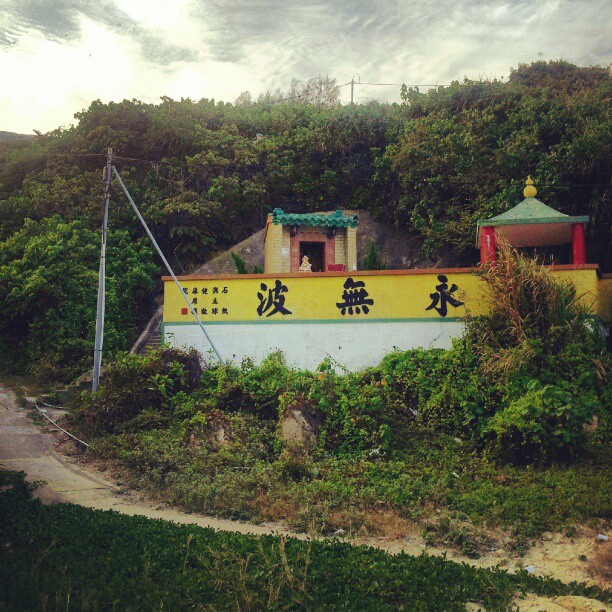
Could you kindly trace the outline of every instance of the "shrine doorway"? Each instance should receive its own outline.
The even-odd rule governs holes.
[[[325,271],[325,242],[300,242],[300,263],[305,255],[307,256],[312,266],[312,272],[321,272]]]

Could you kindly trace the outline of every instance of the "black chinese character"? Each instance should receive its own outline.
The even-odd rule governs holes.
[[[447,303],[456,308],[464,303],[456,299],[452,295],[459,287],[455,284],[450,285],[452,286],[448,290],[448,278],[444,275],[438,275],[438,279],[441,284],[437,285],[436,288],[437,292],[429,295],[433,302],[424,310],[429,310],[434,309],[444,318],[447,314]]]
[[[196,297],[194,297],[191,302],[193,306],[194,305],[197,305],[198,301],[198,298]]]
[[[227,294],[228,292],[228,287],[226,286],[224,286],[222,292],[223,294]]]
[[[186,294],[188,294],[188,288],[184,287],[182,287],[183,292]]]
[[[216,298],[214,298],[212,303],[214,304],[218,304],[218,299]]]
[[[342,295],[343,302],[335,304],[340,310],[342,315],[346,314],[348,309],[348,314],[351,315],[354,313],[358,314],[363,310],[364,314],[369,314],[369,306],[374,305],[374,300],[368,297],[369,294],[365,288],[365,283],[362,281],[355,281],[349,277],[344,284],[344,291]]]
[[[218,313],[218,308],[212,308],[212,315],[217,315]]]
[[[213,287],[212,292],[214,294],[218,294],[219,290],[218,291],[218,287],[214,286],[216,287]]]
[[[207,295],[208,293],[208,288],[204,287],[203,287],[201,291],[201,292],[203,295]]]
[[[226,308],[222,308],[222,314],[227,315],[228,313],[228,309]]]
[[[268,288],[266,284],[262,283],[260,285],[262,293],[258,291],[257,295],[260,301],[260,304],[257,309],[258,316],[262,316],[264,312],[268,312],[267,317],[271,316],[278,312],[284,315],[293,314],[288,309],[284,307],[285,297],[283,294],[288,292],[287,286],[283,285],[280,280],[276,280],[273,288]],[[264,295],[267,290],[267,296]]]
[[[201,314],[203,315],[207,315],[207,307],[206,309],[205,307],[201,309]]]
[[[192,290],[192,294],[198,294],[198,288],[196,287],[195,286]]]

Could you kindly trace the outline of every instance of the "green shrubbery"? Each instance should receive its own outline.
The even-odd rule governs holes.
[[[364,512],[390,511],[403,518],[417,518],[431,505],[470,517],[471,521],[511,526],[519,544],[541,531],[591,516],[610,518],[604,499],[612,484],[605,457],[609,444],[610,403],[608,385],[609,361],[571,287],[558,284],[535,263],[504,250],[497,265],[482,272],[493,309],[489,315],[468,321],[466,336],[454,342],[451,350],[413,350],[388,354],[378,366],[358,373],[342,373],[327,359],[315,373],[288,368],[280,354],[272,354],[259,365],[250,362],[201,368],[198,355],[165,348],[146,357],[128,355],[109,365],[99,393],[80,397],[70,418],[72,426],[91,441],[98,456],[128,466],[140,485],[164,490],[167,497],[192,509],[238,518],[285,519],[295,528],[332,532],[338,528],[377,532],[376,521]],[[313,430],[311,443],[290,442],[281,436],[283,417],[299,410]],[[571,491],[571,505],[557,501]],[[528,472],[511,464],[533,465]]]
[[[22,228],[0,244],[0,371],[16,374],[26,372],[45,382],[67,381],[79,375],[93,354],[100,241],[99,233],[91,230],[81,221],[66,222],[58,215],[38,221],[26,220]],[[150,299],[153,287],[152,276],[156,269],[151,260],[151,250],[143,239],[132,240],[125,229],[114,229],[110,235],[107,253],[107,293],[105,347],[109,356],[126,347],[137,338],[138,328],[149,311],[142,305]]]
[[[596,417],[607,424],[612,408],[608,388],[610,384],[610,359],[605,350],[595,322],[573,284],[556,281],[547,270],[535,261],[503,247],[497,262],[480,272],[486,288],[486,298],[491,306],[489,314],[468,321],[468,337],[478,358],[478,374],[491,392],[497,395],[488,419],[480,430],[483,441],[490,437],[495,448],[507,458],[526,461],[537,459],[566,458],[584,449],[585,432],[584,427]]]

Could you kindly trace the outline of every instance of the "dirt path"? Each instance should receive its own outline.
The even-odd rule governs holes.
[[[272,534],[287,534],[300,539],[306,539],[308,535],[292,533],[277,524],[256,525],[187,513],[143,499],[131,492],[124,492],[116,483],[90,469],[85,469],[55,451],[56,436],[35,425],[28,415],[28,410],[17,406],[11,391],[0,387],[0,467],[26,472],[29,480],[46,482],[35,494],[46,503],[67,502],[102,510],[112,510],[131,515],[139,515],[176,522],[253,535]],[[588,572],[588,560],[595,555],[598,545],[595,532],[586,529],[572,538],[559,534],[547,534],[521,559],[502,549],[475,560],[468,559],[455,551],[438,548],[426,547],[419,535],[395,541],[381,538],[353,539],[351,543],[371,545],[395,554],[401,551],[416,555],[426,552],[433,555],[447,554],[448,559],[467,562],[477,567],[500,567],[510,571],[532,565],[538,576],[551,576],[565,582],[578,581],[598,584],[608,589],[610,585],[594,579]],[[597,602],[595,608],[583,601],[583,607],[538,608],[564,610],[612,610]],[[526,607],[527,601],[518,603],[522,609],[537,609]],[[53,418],[53,410],[48,412]]]
[[[30,481],[44,481],[45,485],[36,490],[35,495],[45,503],[66,502],[103,510],[112,510],[131,515],[141,515],[153,518],[217,529],[257,535],[288,532],[275,525],[255,525],[186,513],[146,501],[129,492],[123,492],[121,488],[100,474],[75,464],[55,451],[56,438],[54,434],[45,432],[41,427],[36,426],[28,415],[28,410],[16,406],[12,392],[0,387],[0,466],[13,470],[25,471]],[[58,414],[49,408],[49,415]]]

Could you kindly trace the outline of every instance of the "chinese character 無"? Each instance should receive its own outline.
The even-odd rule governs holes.
[[[341,310],[341,314],[345,315],[348,309],[348,314],[352,315],[354,311],[359,314],[363,308],[364,314],[369,314],[369,309],[368,305],[374,305],[373,299],[368,298],[368,294],[363,281],[355,281],[351,278],[348,278],[343,285],[344,289],[342,296],[344,301],[335,305]]]

